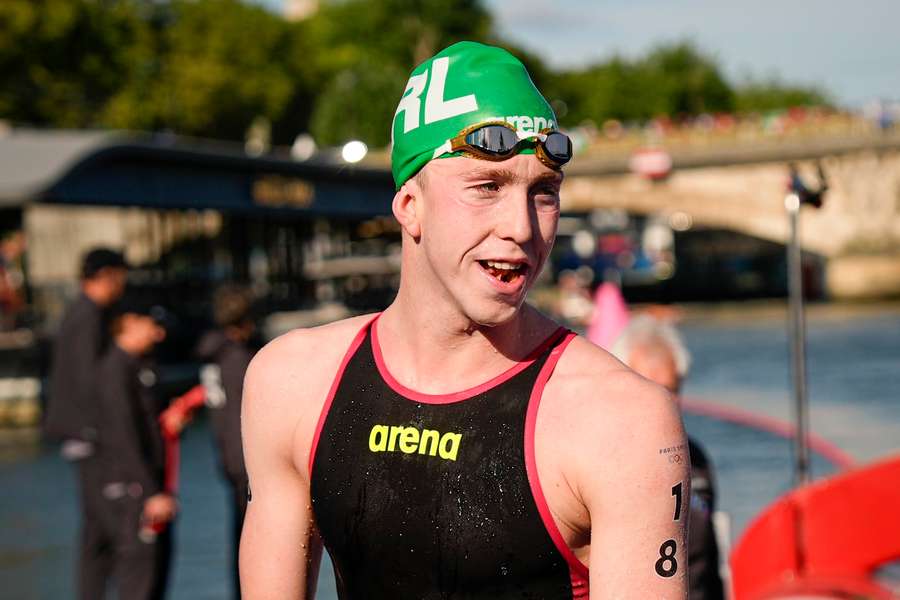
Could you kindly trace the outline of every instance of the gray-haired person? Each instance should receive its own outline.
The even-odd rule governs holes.
[[[692,465],[691,474],[691,503],[689,537],[689,571],[691,600],[719,600],[724,598],[723,584],[719,574],[719,553],[712,521],[712,515],[715,509],[715,490],[713,465],[697,441],[689,436],[689,448]],[[620,335],[613,348],[613,353],[640,375],[666,388],[675,398],[679,398],[681,385],[690,370],[691,356],[678,331],[671,325],[648,315],[642,315],[633,319]]]

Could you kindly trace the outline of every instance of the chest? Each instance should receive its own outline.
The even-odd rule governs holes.
[[[365,594],[373,598],[372,588],[403,580],[404,589],[434,590],[435,582],[452,597],[473,597],[492,589],[494,598],[518,589],[516,597],[571,597],[569,568],[550,533],[535,497],[536,481],[528,459],[528,409],[541,363],[535,362],[509,381],[459,402],[429,403],[405,399],[378,377],[361,349],[340,381],[319,432],[311,472],[311,497],[317,526],[337,568],[348,585],[365,580]]]

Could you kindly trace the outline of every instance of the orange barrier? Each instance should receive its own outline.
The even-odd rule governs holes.
[[[730,557],[734,600],[766,600],[816,594],[823,598],[865,598],[884,600],[898,597],[873,580],[873,573],[880,566],[900,558],[900,455],[869,466],[852,470],[793,491],[774,502],[751,524]]]

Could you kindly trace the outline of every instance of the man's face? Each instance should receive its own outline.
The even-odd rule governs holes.
[[[563,174],[547,167],[534,156],[520,154],[500,162],[460,157],[430,161],[423,171],[422,202],[417,202],[417,218],[421,227],[420,246],[427,260],[419,262],[444,288],[447,294],[468,318],[476,323],[489,326],[504,323],[514,316],[547,259],[555,238],[559,216],[559,192]]]
[[[127,269],[120,267],[107,267],[102,269],[97,273],[96,277],[102,284],[102,292],[105,305],[110,305],[118,301],[123,296],[127,281]]]
[[[144,315],[128,314],[124,317],[126,320],[123,324],[126,329],[127,333],[134,341],[141,354],[148,353],[157,344],[163,341],[167,335],[165,329],[161,326],[151,317]]]

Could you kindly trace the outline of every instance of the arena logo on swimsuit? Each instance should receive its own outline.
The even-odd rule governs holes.
[[[462,434],[449,432],[442,434],[435,430],[424,429],[420,432],[417,428],[400,426],[374,425],[371,430],[369,438],[369,448],[371,452],[394,452],[398,450],[403,453],[408,454],[418,453],[422,455],[437,456],[446,460],[456,461],[461,440]]]

